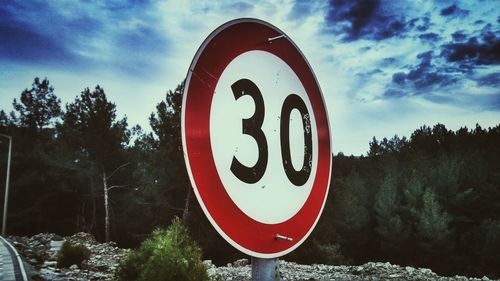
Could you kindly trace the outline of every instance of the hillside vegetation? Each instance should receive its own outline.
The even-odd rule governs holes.
[[[43,232],[55,232],[63,236],[81,231],[93,234],[100,241],[113,240],[123,247],[137,246],[157,227],[166,228],[175,216],[181,217],[203,250],[204,257],[219,265],[243,256],[220,238],[203,214],[192,194],[183,158],[180,136],[180,112],[183,86],[179,85],[174,91],[169,91],[149,117],[151,129],[144,130],[138,126],[130,127],[126,118],[116,116],[116,105],[108,99],[103,88],[97,86],[93,89],[85,88],[74,100],[63,106],[48,80],[36,78],[31,87],[23,91],[10,108],[0,111],[0,132],[13,136],[13,146],[8,226],[7,233],[15,235],[31,235]],[[306,243],[285,258],[302,263],[359,264],[371,261],[382,261],[418,267],[428,267],[440,274],[500,277],[500,137],[500,125],[487,129],[479,126],[451,131],[441,124],[417,128],[409,138],[395,136],[378,140],[373,138],[366,156],[357,157],[340,154],[333,156],[332,182],[326,206],[316,229]],[[0,147],[0,177],[4,179],[8,144],[1,142]]]

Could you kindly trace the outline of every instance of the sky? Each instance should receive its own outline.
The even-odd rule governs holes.
[[[366,154],[372,137],[379,139],[396,135],[409,137],[413,131],[423,125],[444,124],[447,128],[455,130],[465,126],[472,129],[477,123],[484,128],[500,124],[500,9],[497,1],[382,1],[372,0],[294,1],[290,0],[252,1],[152,1],[139,0],[117,1],[87,1],[4,0],[0,4],[0,108],[10,113],[13,101],[26,88],[30,88],[35,77],[48,78],[63,105],[72,101],[85,88],[100,85],[110,100],[116,104],[119,118],[126,115],[130,126],[139,124],[148,131],[148,117],[169,90],[173,90],[186,76],[189,65],[199,46],[212,31],[229,20],[244,17],[258,18],[274,25],[286,33],[301,49],[316,74],[324,96],[330,120],[333,152],[357,155]]]

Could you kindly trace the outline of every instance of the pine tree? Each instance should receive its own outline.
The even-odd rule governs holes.
[[[408,235],[407,225],[401,220],[399,207],[400,208],[401,203],[398,194],[397,179],[395,171],[390,170],[386,174],[375,197],[374,208],[377,225],[375,229],[380,238],[380,250],[386,257],[397,261],[401,258],[402,244],[407,239]]]
[[[34,79],[31,89],[26,89],[21,93],[20,102],[14,99],[13,104],[14,109],[18,112],[19,116],[15,116],[21,126],[27,127],[40,132],[44,127],[55,124],[54,119],[62,115],[62,111],[60,105],[60,100],[54,93],[54,88],[50,84],[47,78],[41,81],[38,77]]]
[[[351,256],[358,257],[362,257],[364,251],[370,238],[369,230],[370,222],[370,193],[364,180],[354,168],[347,178],[337,181],[335,187],[333,194],[334,201],[332,214],[333,220],[332,222],[335,232],[341,234],[343,250]]]
[[[91,174],[89,193],[92,209],[89,227],[95,225],[96,206],[95,202],[97,194],[103,193],[105,216],[105,240],[110,241],[110,214],[109,191],[115,187],[125,186],[123,177],[116,177],[115,173],[124,171],[123,167],[128,166],[123,151],[129,139],[129,134],[126,117],[117,121],[116,114],[116,105],[108,100],[103,88],[96,86],[94,91],[90,91],[88,87],[76,98],[74,102],[67,105],[67,110],[63,118],[63,123],[60,127],[61,137],[68,147],[74,151],[74,155],[83,169],[87,168]],[[96,182],[102,182],[102,189],[96,189]],[[111,181],[119,183],[114,185]]]
[[[192,188],[185,168],[182,150],[181,130],[180,126],[181,122],[181,116],[182,96],[185,84],[181,83],[174,91],[168,91],[164,100],[157,105],[156,111],[150,115],[150,124],[155,136],[154,141],[155,152],[153,161],[154,165],[154,172],[162,191],[160,194],[161,202],[157,202],[159,208],[163,209],[165,213],[170,213],[171,216],[181,216],[185,222],[189,216],[189,210],[192,194]]]
[[[418,232],[421,238],[423,238],[425,241],[442,242],[447,238],[450,233],[449,230],[449,219],[447,213],[443,211],[441,207],[439,202],[437,201],[435,193],[428,187],[422,195],[422,208],[420,211],[419,221],[417,227]]]

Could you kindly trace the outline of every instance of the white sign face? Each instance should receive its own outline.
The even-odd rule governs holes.
[[[317,170],[318,140],[317,128],[312,107],[303,85],[295,73],[286,62],[268,51],[252,50],[241,54],[232,60],[224,70],[216,85],[210,111],[210,142],[216,168],[226,191],[235,204],[249,217],[259,222],[267,224],[277,224],[288,220],[300,210],[311,192]],[[300,171],[307,160],[308,176],[304,182],[292,183],[283,166],[286,160],[282,154],[283,138],[288,138],[291,163],[294,171]],[[255,180],[244,182],[232,168],[235,161],[246,167],[258,166],[256,162],[267,162]],[[243,79],[247,79],[254,83],[262,97],[263,104],[247,93],[235,93],[232,85]],[[263,111],[261,130],[264,136],[263,140],[251,133],[243,133],[245,120],[258,119],[254,114]],[[285,100],[292,94],[298,95],[307,109],[301,113],[297,108],[290,108],[288,120],[281,120]],[[312,143],[306,145],[305,129],[311,137]],[[283,126],[288,127],[288,133],[282,131]],[[267,149],[267,154],[261,151]],[[305,123],[304,118],[309,119]],[[310,155],[309,159],[304,155]]]

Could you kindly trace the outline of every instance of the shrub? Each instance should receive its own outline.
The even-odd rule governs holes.
[[[57,266],[60,268],[67,268],[74,264],[78,265],[80,267],[82,262],[90,257],[91,252],[88,248],[83,245],[79,244],[74,245],[66,240],[62,246],[57,259]]]
[[[182,224],[179,219],[174,219],[168,230],[162,230],[158,229],[153,232],[151,237],[144,241],[138,249],[131,251],[118,268],[116,276],[118,280],[129,281],[171,280],[186,281],[208,280],[206,269],[201,259],[201,250],[196,243],[189,235],[187,230]]]

